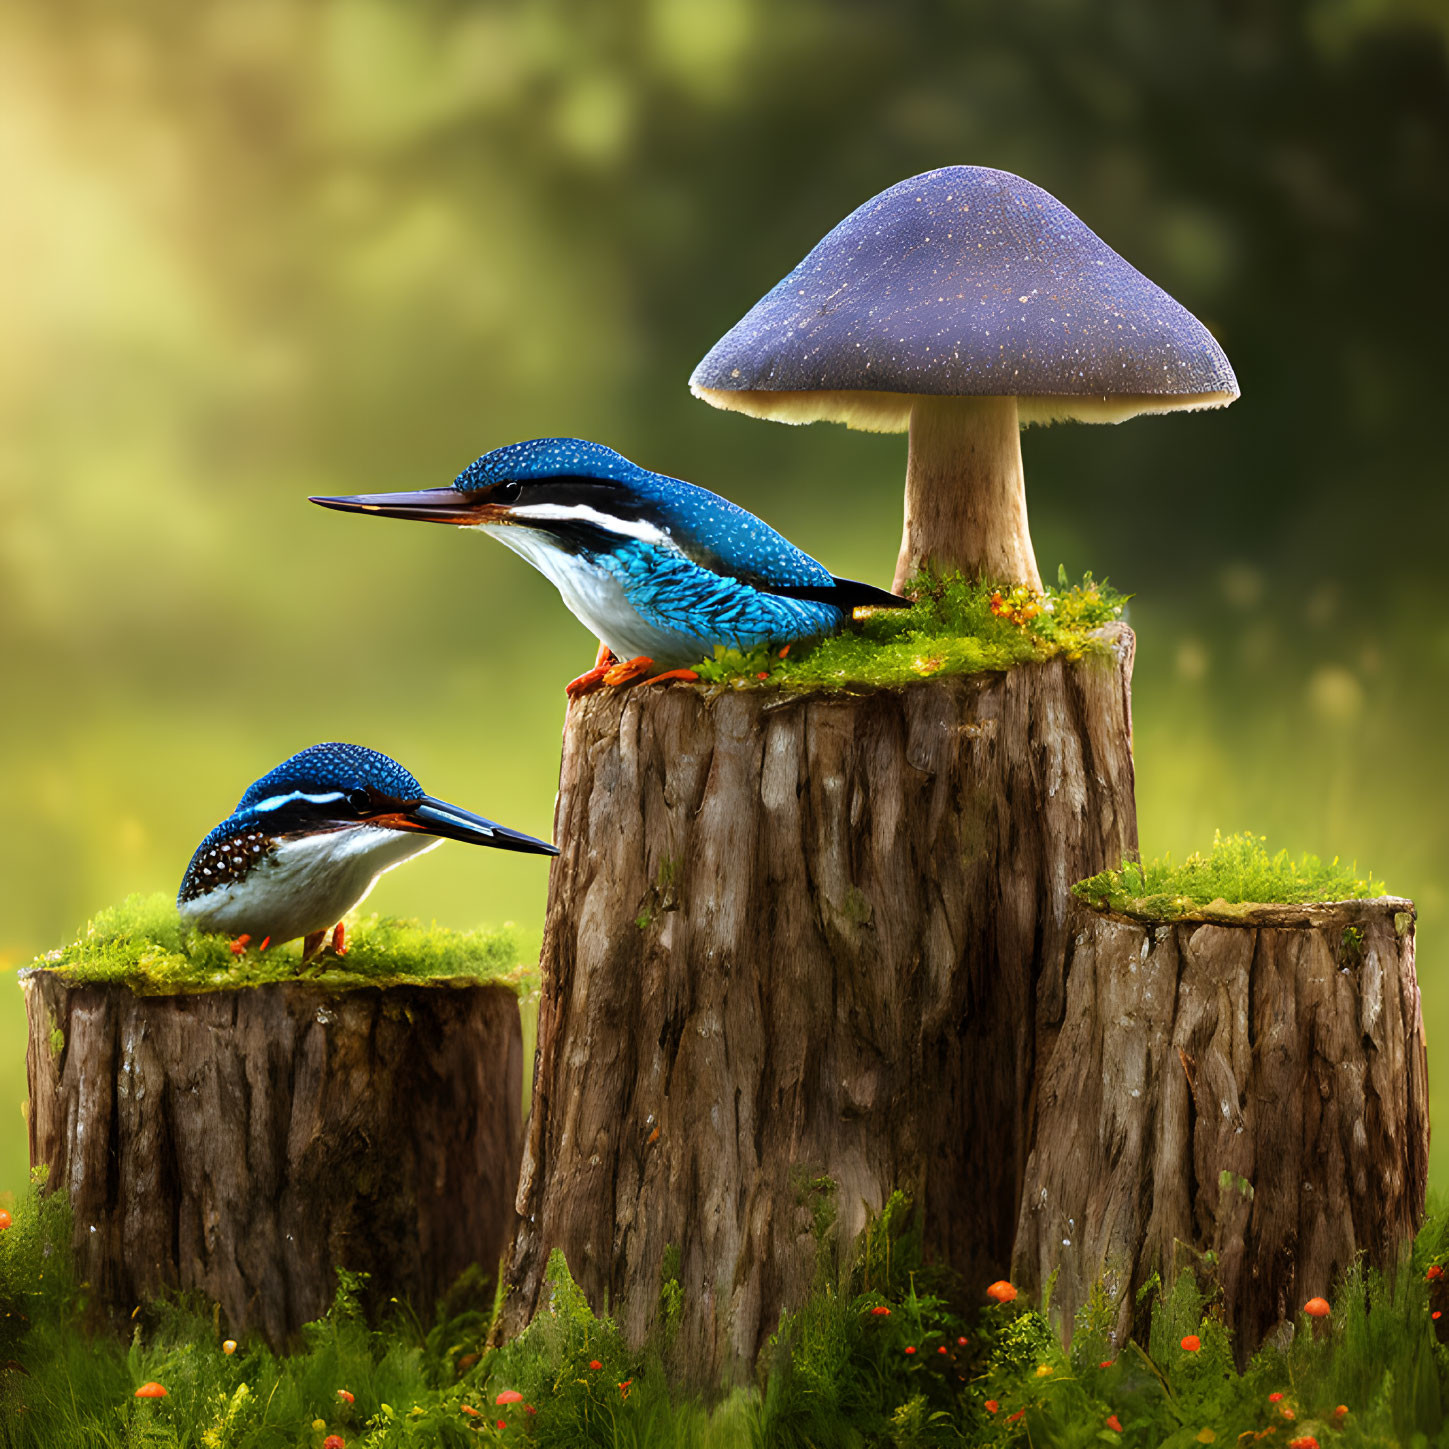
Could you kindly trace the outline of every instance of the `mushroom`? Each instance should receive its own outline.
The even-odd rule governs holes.
[[[1019,431],[1022,424],[1064,421],[1117,422],[1144,413],[1227,406],[1239,393],[1228,359],[1204,326],[1042,189],[1013,174],[984,167],[952,166],[918,175],[881,192],[840,223],[712,348],[689,380],[694,394],[718,407],[795,424],[827,419],[868,431],[909,431],[903,537],[893,587],[897,593],[924,564],[1002,583],[1041,586],[1028,531]]]

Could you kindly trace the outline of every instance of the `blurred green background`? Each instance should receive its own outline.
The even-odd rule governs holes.
[[[1443,456],[1449,146],[1446,6],[1433,0],[1290,0],[1271,6],[1116,0],[1019,0],[1014,6],[754,0],[485,4],[369,0],[30,0],[0,8],[0,957],[9,972],[127,891],[174,888],[194,845],[253,777],[306,743],[344,737],[397,754],[432,791],[536,833],[549,831],[565,680],[591,663],[594,644],[523,561],[480,538],[324,514],[306,494],[440,486],[482,450],[537,434],[582,434],[753,507],[837,571],[888,584],[898,543],[904,439],[752,421],[693,401],[685,380],[705,349],[835,222],[886,184],[944,162],[991,164],[1036,180],[1215,329],[1237,369],[1244,396],[1230,411],[1033,431],[1024,438],[1033,532],[1044,574],[1090,568],[1137,595],[1136,743],[1143,849],[1186,854],[1223,829],[1258,829],[1279,845],[1354,858],[1418,901],[1435,1113],[1446,1109],[1438,1044],[1449,1019],[1445,709],[1449,702],[1443,554],[1449,511]],[[382,882],[371,904],[458,925],[514,920],[536,941],[547,873],[535,859],[447,847]],[[23,1014],[12,974],[0,981],[0,1187],[23,1180]],[[1449,1138],[1439,1137],[1434,1179],[1447,1181]]]

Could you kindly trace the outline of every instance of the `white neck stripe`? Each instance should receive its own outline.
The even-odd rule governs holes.
[[[611,533],[653,544],[667,544],[671,541],[668,532],[643,520],[626,520],[602,512],[586,504],[567,505],[548,503],[518,505],[511,511],[517,519],[558,520],[575,519],[592,523]]]
[[[317,794],[311,794],[301,791],[293,791],[286,794],[269,797],[247,808],[261,812],[271,812],[294,800],[304,800],[317,804],[334,802],[344,798],[344,792],[339,791]]]

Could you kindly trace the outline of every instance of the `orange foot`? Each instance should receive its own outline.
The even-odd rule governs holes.
[[[601,687],[610,668],[614,666],[616,661],[608,646],[601,643],[599,648],[594,667],[566,684],[566,695],[571,699],[586,696]]]
[[[344,956],[347,951],[344,923],[339,922],[333,930],[331,943],[334,954],[339,957]]]
[[[632,659],[614,664],[611,668],[607,669],[603,676],[603,683],[610,686],[618,686],[632,683],[646,676],[653,667],[653,659],[647,656],[637,656]]]
[[[697,682],[699,678],[698,673],[692,669],[686,668],[677,668],[649,677],[644,683],[655,684],[672,681]]]

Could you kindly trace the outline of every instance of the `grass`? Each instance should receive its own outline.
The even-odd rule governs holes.
[[[1334,859],[1328,862],[1308,853],[1294,860],[1285,849],[1270,855],[1264,838],[1247,833],[1224,836],[1216,832],[1211,851],[1191,855],[1179,865],[1166,856],[1145,864],[1125,860],[1121,868],[1102,872],[1074,885],[1073,894],[1093,907],[1143,919],[1167,921],[1190,915],[1203,907],[1255,904],[1293,904],[1366,898],[1387,894],[1384,883]]]
[[[404,1310],[381,1326],[368,1326],[357,1309],[357,1280],[343,1276],[334,1308],[285,1356],[249,1342],[227,1355],[216,1321],[203,1307],[173,1304],[143,1310],[128,1341],[83,1332],[84,1296],[67,1271],[70,1225],[62,1199],[29,1192],[13,1205],[15,1224],[0,1236],[0,1449],[320,1449],[327,1434],[372,1449],[473,1444],[696,1449],[944,1449],[948,1446],[1122,1445],[1130,1449],[1183,1449],[1205,1443],[1359,1449],[1442,1442],[1449,1360],[1430,1315],[1449,1300],[1440,1266],[1449,1254],[1449,1219],[1436,1210],[1394,1272],[1353,1267],[1335,1289],[1330,1317],[1316,1324],[1299,1312],[1293,1332],[1259,1351],[1240,1374],[1208,1284],[1184,1272],[1167,1291],[1154,1281],[1144,1291],[1144,1340],[1115,1346],[1108,1333],[1114,1310],[1103,1293],[1078,1314],[1070,1349],[1064,1348],[1046,1304],[995,1303],[921,1264],[913,1213],[898,1195],[873,1222],[842,1274],[822,1270],[810,1302],[784,1322],[761,1356],[755,1382],[708,1402],[681,1388],[670,1369],[679,1293],[665,1266],[656,1332],[642,1349],[630,1349],[611,1320],[594,1314],[557,1254],[549,1264],[547,1306],[521,1336],[498,1350],[485,1348],[491,1308],[473,1276],[442,1306],[431,1331]],[[134,1391],[148,1381],[165,1386],[166,1398],[138,1401]]]
[[[33,967],[55,971],[74,983],[123,983],[139,994],[167,994],[211,991],[294,980],[302,976],[299,942],[259,950],[254,942],[241,955],[233,955],[228,937],[198,931],[182,919],[169,896],[133,894],[120,904],[98,912],[75,941],[36,960]],[[457,932],[440,927],[371,916],[349,923],[346,954],[340,958],[327,953],[302,978],[332,989],[487,980],[509,985],[521,994],[536,986],[536,971],[519,962],[519,945],[511,928]]]
[[[1069,584],[1062,570],[1057,584],[1041,592],[967,580],[958,575],[941,578],[925,575],[913,580],[909,590],[918,600],[911,609],[875,611],[837,635],[788,647],[784,653],[761,646],[748,651],[717,649],[714,657],[694,667],[706,684],[736,688],[767,686],[806,690],[892,687],[934,676],[998,671],[1059,656],[1075,659],[1104,648],[1096,631],[1121,617],[1127,599],[1088,574],[1080,584]]]

